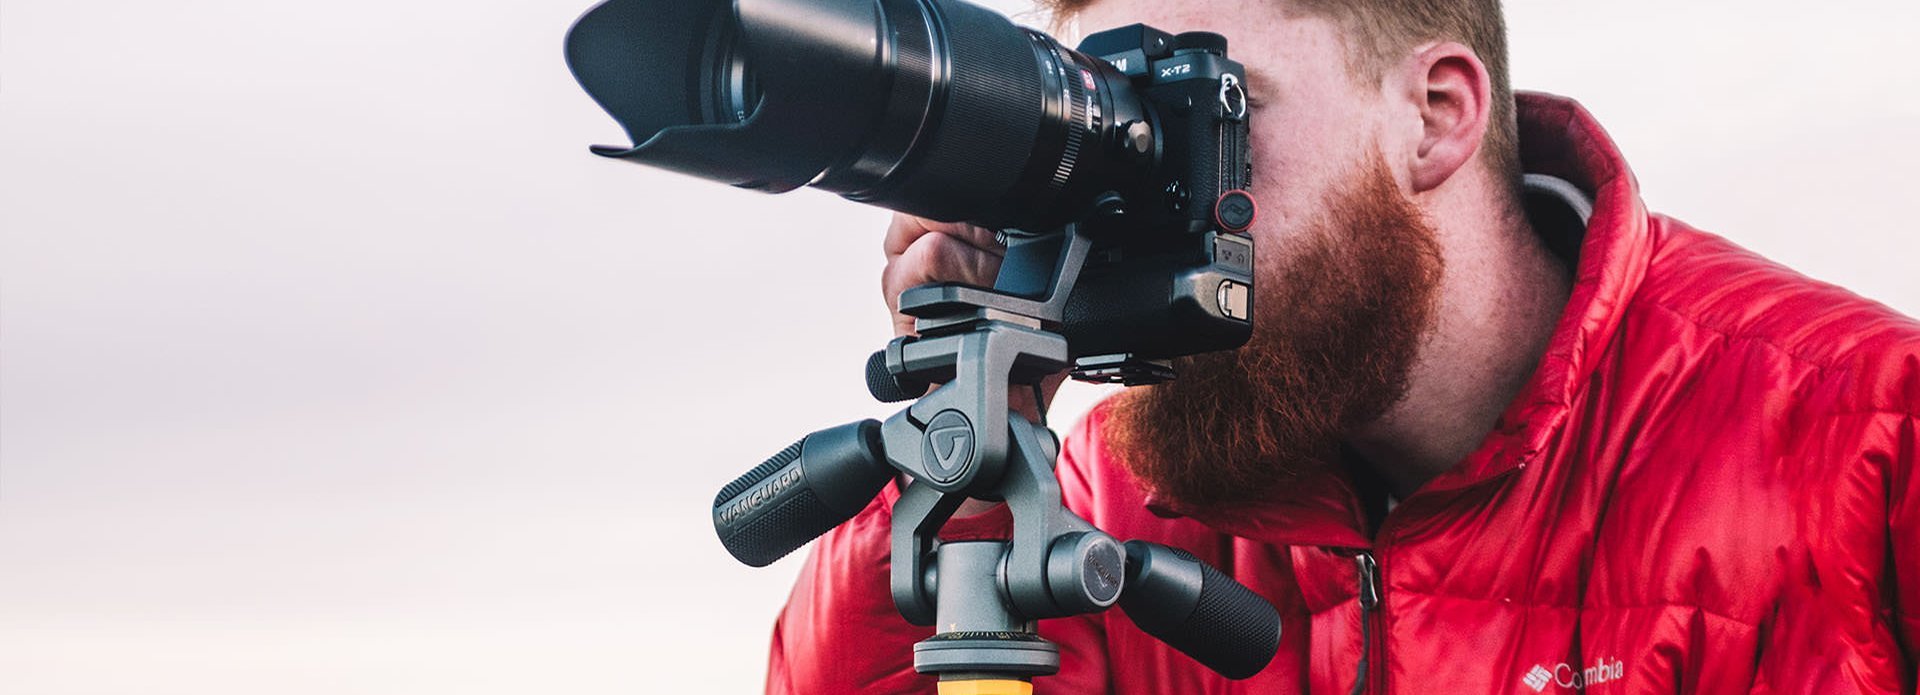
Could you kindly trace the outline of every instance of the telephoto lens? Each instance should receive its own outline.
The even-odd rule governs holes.
[[[968,221],[996,228],[1043,230],[1084,218],[1104,194],[1147,193],[1155,157],[1148,115],[1127,74],[989,10],[957,0],[607,0],[581,17],[566,37],[567,60],[579,83],[631,136],[633,147],[595,146],[593,152],[770,193],[810,185],[862,202],[937,220]]]

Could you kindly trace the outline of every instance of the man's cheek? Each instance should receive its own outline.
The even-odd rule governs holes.
[[[1317,227],[1317,221],[1325,219],[1326,200],[1325,184],[1317,180],[1299,176],[1275,176],[1252,190],[1258,202],[1260,215],[1251,232],[1256,242],[1256,265],[1263,274],[1273,267],[1284,266],[1283,260],[1297,254]]]
[[[1309,208],[1319,205],[1324,198],[1329,172],[1320,160],[1325,155],[1303,143],[1255,144],[1252,154],[1254,171],[1251,191],[1257,198],[1260,208],[1260,221],[1288,221],[1312,216]]]

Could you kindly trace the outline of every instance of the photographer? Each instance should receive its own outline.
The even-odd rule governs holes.
[[[1253,187],[1261,202],[1255,336],[1243,349],[1179,360],[1180,380],[1131,390],[1101,406],[1065,440],[1058,470],[1068,506],[1110,533],[1185,548],[1271,600],[1286,624],[1278,657],[1252,680],[1231,684],[1110,613],[1042,622],[1040,633],[1062,645],[1061,673],[1042,681],[1050,692],[1557,692],[1606,686],[1629,692],[1912,692],[1920,630],[1920,475],[1920,324],[1841,289],[1809,280],[1716,237],[1646,210],[1629,167],[1597,122],[1572,100],[1510,91],[1498,0],[1420,1],[1213,0],[1181,3],[1099,0],[1055,8],[1084,32],[1136,22],[1223,33],[1247,67],[1253,111]],[[928,632],[899,620],[888,594],[890,489],[856,518],[819,539],[774,634],[769,692],[932,692],[933,679],[914,673],[910,646]],[[885,297],[932,280],[990,284],[1003,250],[991,231],[900,216],[886,237]],[[948,539],[1004,537],[1005,511],[975,502],[942,533]],[[913,323],[895,312],[897,333]]]

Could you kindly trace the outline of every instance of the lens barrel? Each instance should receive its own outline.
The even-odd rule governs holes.
[[[580,84],[622,125],[636,144],[630,148],[595,146],[594,152],[771,193],[812,185],[858,201],[935,219],[1039,230],[1081,217],[1100,193],[1126,186],[1151,167],[1153,157],[1121,146],[1121,129],[1148,120],[1128,78],[1107,64],[1069,49],[1041,33],[1018,27],[996,12],[957,0],[609,0],[585,14],[567,35],[567,60]]]

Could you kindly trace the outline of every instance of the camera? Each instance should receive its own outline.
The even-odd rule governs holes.
[[[633,147],[594,146],[592,152],[774,194],[807,185],[908,214],[1005,230],[1011,248],[994,292],[1036,299],[1047,290],[1068,233],[1091,241],[1055,331],[1068,339],[1076,378],[1141,384],[1171,378],[1170,358],[1239,347],[1251,335],[1254,221],[1244,68],[1228,58],[1225,38],[1206,32],[1173,34],[1138,24],[1090,35],[1075,49],[981,7],[956,0],[607,0],[584,15],[567,34],[567,62],[581,85],[627,131]]]

